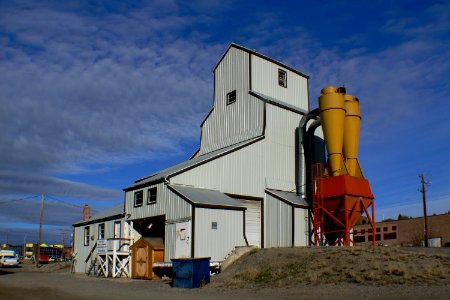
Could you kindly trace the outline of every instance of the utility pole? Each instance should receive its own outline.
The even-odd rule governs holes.
[[[426,200],[426,190],[425,186],[429,184],[429,182],[427,182],[426,183],[424,174],[420,174],[419,177],[420,179],[421,177],[421,190],[418,191],[422,193],[423,208],[424,214],[424,243],[425,247],[428,247],[429,246],[428,241],[428,223],[427,219]]]
[[[40,253],[40,248],[42,233],[43,212],[44,210],[44,194],[42,194],[41,206],[40,217],[40,221],[38,238],[38,242],[37,244],[35,257],[36,261],[36,267],[39,267]]]

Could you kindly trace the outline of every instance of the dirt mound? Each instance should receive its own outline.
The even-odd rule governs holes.
[[[286,248],[256,249],[244,256],[222,273],[213,278],[211,285],[218,287],[258,287],[291,286],[299,284],[329,284],[352,283],[383,285],[390,284],[433,285],[450,285],[450,251],[435,253],[431,251],[422,252],[406,251],[399,248],[382,247],[370,248],[354,247],[350,248],[338,247],[313,247],[311,248]]]

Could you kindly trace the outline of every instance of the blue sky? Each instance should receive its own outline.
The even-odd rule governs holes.
[[[327,85],[344,85],[361,100],[363,118],[360,147],[360,163],[376,197],[377,219],[395,217],[400,213],[416,216],[421,215],[420,173],[424,173],[428,182],[428,212],[443,213],[450,210],[450,163],[447,154],[450,149],[450,19],[449,1],[200,1],[175,1],[0,1],[0,242],[17,242],[36,239],[41,192],[46,194],[45,226],[44,241],[59,242],[61,232],[70,232],[70,224],[80,218],[82,204],[89,203],[96,212],[119,203],[125,198],[122,189],[136,179],[187,159],[198,147],[201,122],[212,106],[213,68],[230,43],[234,42],[257,51],[291,66],[310,76],[310,104],[314,109],[321,88]]]

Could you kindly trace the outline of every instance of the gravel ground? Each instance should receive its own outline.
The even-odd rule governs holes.
[[[225,299],[229,300],[236,299],[345,299],[353,298],[378,299],[450,299],[450,286],[439,284],[398,284],[370,285],[347,282],[336,283],[310,284],[304,283],[279,286],[268,285],[255,287],[220,286],[216,283],[222,281],[221,276],[229,278],[231,273],[213,277],[212,283],[201,289],[182,289],[172,288],[168,281],[149,281],[126,279],[114,279],[68,273],[67,265],[55,264],[44,266],[37,271],[32,265],[25,264],[18,268],[0,268],[0,299],[44,299],[49,300],[56,299],[60,300],[71,299],[141,299]]]

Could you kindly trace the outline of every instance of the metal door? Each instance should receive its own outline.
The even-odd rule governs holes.
[[[254,200],[235,199],[246,207],[247,209],[245,212],[245,232],[249,245],[252,245],[260,247],[261,245],[261,201]]]
[[[191,257],[191,221],[186,222],[177,223],[176,226],[176,233],[175,254],[175,258],[187,258]]]

